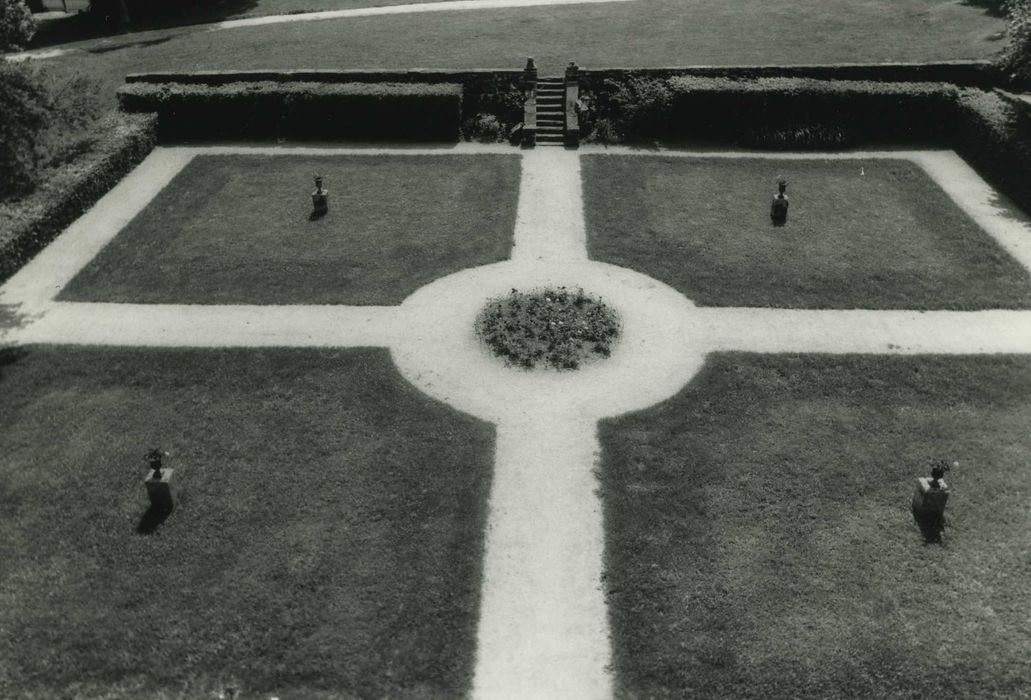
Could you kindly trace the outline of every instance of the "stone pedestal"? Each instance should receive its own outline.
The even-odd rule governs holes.
[[[322,189],[313,192],[312,195],[313,213],[318,216],[325,215],[328,211],[328,190]]]
[[[169,468],[162,468],[160,478],[155,478],[155,474],[154,470],[150,470],[147,477],[144,481],[152,508],[167,511],[171,511],[173,507],[173,501],[170,484],[174,470]]]
[[[944,479],[939,479],[936,488],[932,485],[932,479],[928,477],[920,477],[913,496],[912,507],[915,514],[926,517],[942,517],[949,494],[948,487]]]
[[[789,202],[787,197],[779,197],[775,196],[772,201],[770,214],[773,224],[779,226],[785,225],[787,220]]]

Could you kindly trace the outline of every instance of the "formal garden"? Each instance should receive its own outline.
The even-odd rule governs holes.
[[[675,698],[1023,697],[1031,674],[1029,510],[1031,422],[1031,2],[999,1],[749,4],[624,0],[458,7],[435,1],[237,0],[204,2],[0,0],[0,313],[0,698]],[[543,134],[559,118],[564,134],[557,144]],[[561,118],[547,105],[561,92]]]

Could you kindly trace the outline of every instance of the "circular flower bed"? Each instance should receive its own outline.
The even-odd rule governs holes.
[[[591,359],[608,357],[620,331],[620,322],[615,312],[599,300],[584,293],[582,289],[572,290],[561,287],[523,292],[513,289],[508,296],[490,301],[477,317],[475,330],[496,355],[505,359],[509,364],[526,368],[549,367],[562,370],[576,369]]]

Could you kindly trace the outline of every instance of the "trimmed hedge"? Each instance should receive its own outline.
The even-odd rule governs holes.
[[[151,152],[156,143],[156,119],[151,115],[118,115],[101,122],[99,128],[106,132],[88,155],[63,167],[33,194],[20,201],[5,205],[0,215],[0,283],[8,278],[103,196]]]
[[[888,82],[943,82],[967,86],[992,87],[1004,79],[997,68],[990,60],[958,60],[954,61],[909,63],[901,62],[872,64],[856,63],[739,66],[702,66],[635,68],[580,68],[580,86],[594,90],[609,80],[622,81],[630,79],[665,79],[675,77],[687,77],[736,80],[756,80],[766,78],[792,78],[801,79]]]
[[[1027,213],[1031,215],[1031,112],[1024,103],[1008,98],[998,92],[969,89],[960,91],[956,101],[953,122],[954,128],[949,146],[953,148],[997,189],[1011,199]]]
[[[689,139],[728,142],[747,147],[819,147],[821,143],[789,138],[792,131],[805,135],[828,133],[834,138],[827,146],[840,147],[862,142],[892,142],[925,143],[942,139],[949,126],[942,114],[950,114],[959,87],[942,83],[901,83],[862,81],[831,81],[789,78],[764,78],[752,80],[680,76],[664,79],[630,78],[621,82],[610,80],[592,90],[585,90],[589,123],[605,120],[611,123],[624,141],[637,141]]]
[[[988,87],[999,83],[1004,78],[992,62],[981,60],[961,60],[930,63],[908,63],[740,66],[694,66],[639,68],[580,68],[580,85],[589,89],[598,87],[607,80],[625,80],[631,78],[667,78],[681,76],[736,79],[740,80],[781,77],[829,80],[859,80],[901,82],[941,82]],[[468,94],[479,82],[499,80],[518,85],[523,75],[523,70],[481,69],[458,70],[424,69],[392,70],[337,69],[286,69],[282,70],[208,71],[183,72],[163,71],[127,74],[125,82],[170,83],[194,83],[217,85],[238,82],[325,82],[329,83],[382,82],[454,83],[464,85]]]
[[[323,83],[262,81],[216,85],[169,83],[129,83],[119,88],[118,97],[123,112],[157,112],[159,138],[176,140],[235,139],[283,139],[316,140],[333,139],[410,141],[456,141],[459,135],[462,95],[461,86],[449,84],[430,85],[411,83]]]

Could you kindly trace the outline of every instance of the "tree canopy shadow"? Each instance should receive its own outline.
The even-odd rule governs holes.
[[[93,0],[90,11],[81,11],[75,15],[41,24],[36,35],[29,45],[30,49],[48,47],[70,42],[101,38],[124,33],[177,28],[216,22],[246,14],[257,7],[259,0],[223,0],[219,2],[202,2],[195,0],[126,0],[130,22],[123,24],[117,0]],[[114,48],[123,48],[138,44],[125,44]],[[150,45],[142,41],[141,46]]]
[[[984,10],[989,16],[1003,18],[1008,16],[1008,11],[1006,8],[1007,0],[963,0],[961,4],[965,6],[977,7]]]
[[[5,368],[16,363],[29,354],[27,349],[20,347],[12,347],[6,348],[0,347],[0,382],[3,378]]]

